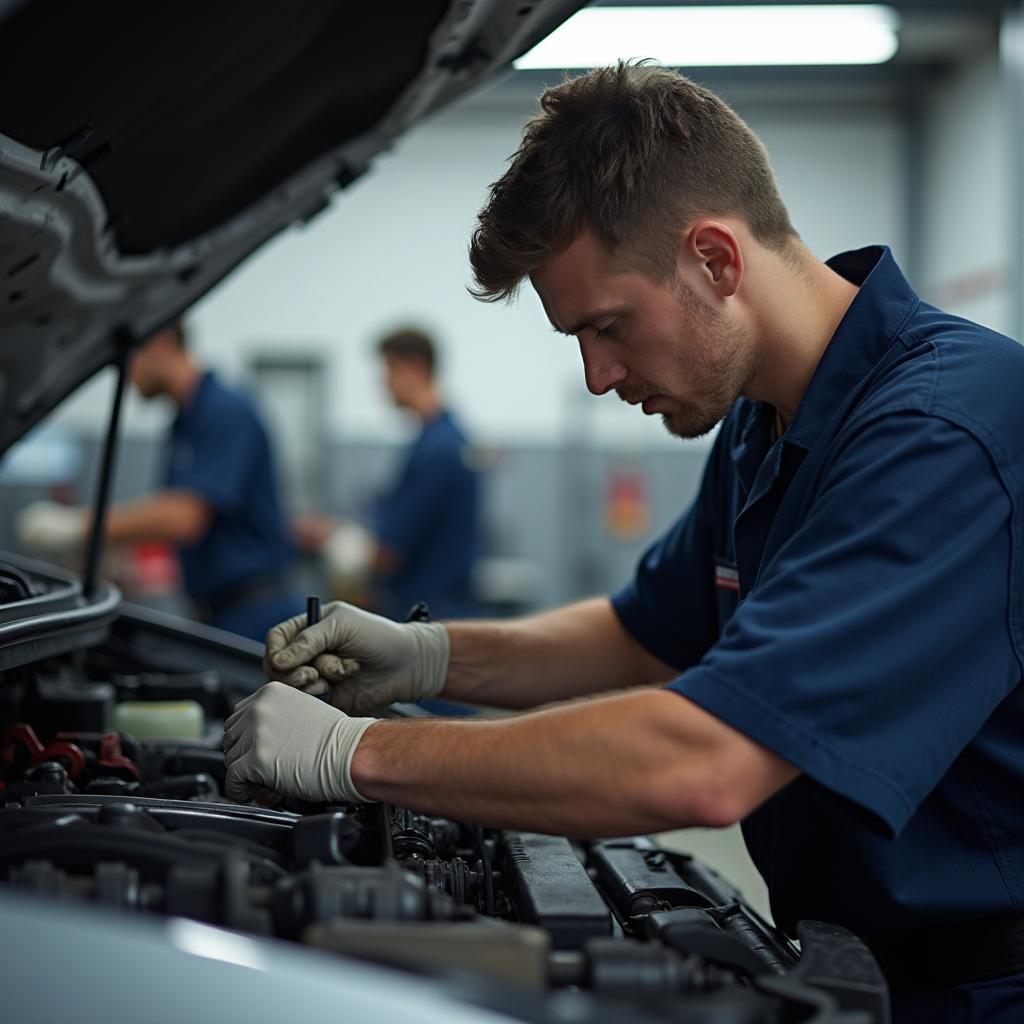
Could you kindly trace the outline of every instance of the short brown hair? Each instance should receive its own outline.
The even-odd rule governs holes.
[[[183,322],[179,320],[170,323],[154,331],[144,339],[143,344],[147,344],[159,335],[167,333],[172,336],[172,340],[175,347],[183,351],[187,350],[189,346],[189,339],[188,332]]]
[[[415,328],[404,328],[392,332],[381,339],[378,343],[378,352],[383,356],[389,356],[399,360],[419,362],[424,366],[430,376],[434,375],[438,360],[437,347],[429,335]]]
[[[477,285],[471,293],[487,302],[511,298],[524,278],[566,248],[587,228],[624,259],[662,281],[672,274],[681,226],[694,216],[731,214],[742,218],[760,242],[782,253],[798,238],[782,201],[764,147],[743,120],[721,99],[677,72],[649,64],[621,62],[568,80],[542,93],[540,113],[525,125],[523,140],[504,175],[492,185],[470,245],[470,259]]]

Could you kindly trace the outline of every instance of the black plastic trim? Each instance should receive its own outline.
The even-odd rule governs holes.
[[[98,642],[105,638],[120,609],[121,593],[111,584],[101,584],[91,600],[85,597],[81,581],[74,575],[45,564],[7,554],[0,554],[0,560],[14,566],[30,577],[33,583],[51,587],[46,593],[0,606],[0,672]]]

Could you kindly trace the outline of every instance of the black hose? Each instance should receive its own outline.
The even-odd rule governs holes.
[[[30,583],[25,575],[10,565],[2,565],[0,568],[0,589],[6,584],[10,584],[11,588],[20,592],[20,597],[25,598],[31,598],[34,594]]]

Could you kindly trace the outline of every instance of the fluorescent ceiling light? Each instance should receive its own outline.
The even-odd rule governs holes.
[[[519,69],[561,69],[603,66],[621,59],[651,58],[668,67],[783,65],[833,65],[881,63],[893,57],[898,47],[898,16],[892,8],[880,5],[818,5],[596,7],[579,11],[513,64]]]

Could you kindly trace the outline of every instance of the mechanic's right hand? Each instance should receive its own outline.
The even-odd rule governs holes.
[[[393,702],[413,702],[439,695],[446,679],[451,645],[446,627],[438,623],[398,623],[343,602],[332,602],[324,607],[321,621],[308,628],[306,615],[298,615],[272,628],[267,635],[264,668],[268,676],[315,695],[329,692],[332,705],[349,715],[366,715]]]

